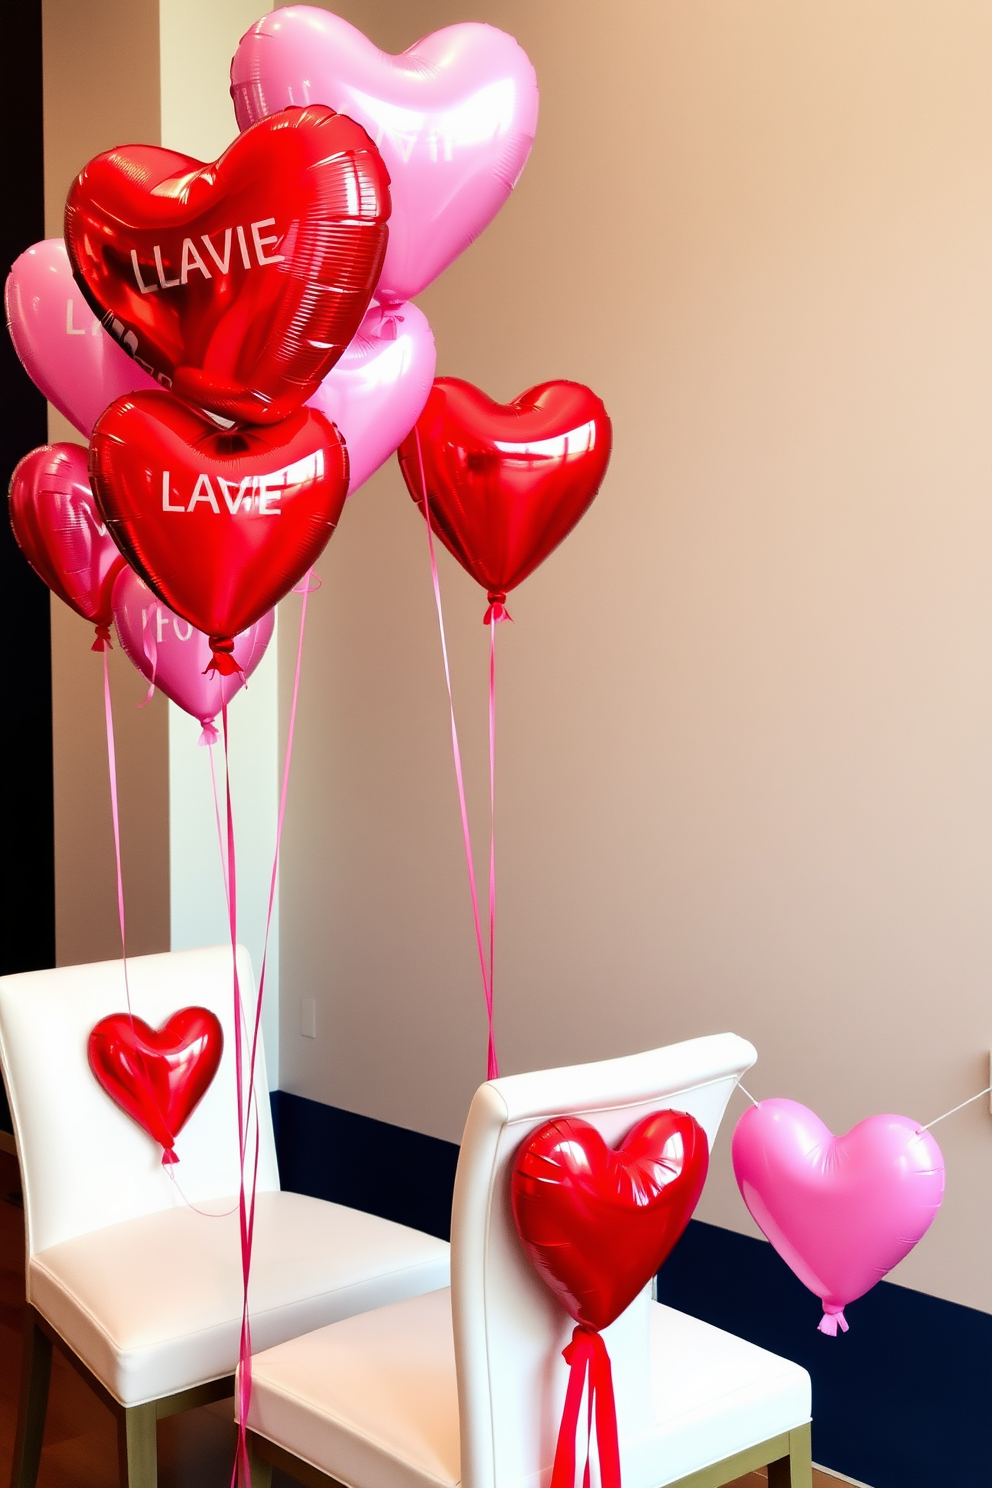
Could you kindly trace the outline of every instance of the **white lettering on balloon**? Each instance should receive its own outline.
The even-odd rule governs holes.
[[[245,476],[234,490],[235,482],[218,475],[213,477],[206,473],[198,474],[187,502],[183,504],[182,494],[173,489],[171,474],[168,470],[162,471],[162,512],[189,514],[203,505],[219,516],[224,511],[232,516],[242,515],[277,516],[282,514],[278,503],[288,486],[322,474],[322,459],[318,455],[287,469],[267,475]],[[172,500],[173,495],[178,497],[178,504]],[[218,490],[224,506],[218,499]]]
[[[242,264],[245,269],[268,266],[284,261],[285,255],[266,251],[281,240],[278,234],[263,235],[262,229],[274,226],[276,218],[271,217],[249,223],[250,242],[243,225],[225,229],[223,251],[219,251],[208,233],[201,234],[199,239],[203,252],[193,238],[185,237],[177,254],[170,251],[168,265],[164,261],[162,244],[153,244],[154,276],[139,260],[136,249],[132,248],[130,255],[136,284],[142,295],[187,285],[191,274],[197,273],[207,280],[228,275],[230,271],[233,238],[236,234]],[[174,266],[178,262],[178,276]],[[252,246],[254,250],[254,263],[251,252]]]

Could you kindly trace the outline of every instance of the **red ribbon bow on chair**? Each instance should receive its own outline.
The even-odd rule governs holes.
[[[551,1488],[575,1488],[576,1462],[576,1446],[580,1409],[584,1392],[587,1397],[587,1443],[582,1488],[590,1488],[593,1422],[595,1421],[601,1488],[621,1488],[618,1431],[610,1359],[601,1334],[581,1324],[574,1329],[571,1341],[561,1355],[571,1367],[552,1472]]]
[[[576,1440],[583,1394],[587,1400],[587,1450],[581,1488],[590,1488],[594,1427],[601,1488],[621,1488],[618,1429],[610,1359],[600,1332],[622,1314],[655,1274],[681,1235],[701,1193],[708,1167],[708,1146],[704,1129],[687,1113],[657,1110],[633,1126],[617,1149],[609,1148],[597,1128],[574,1115],[547,1122],[520,1144],[511,1175],[511,1202],[517,1233],[534,1268],[578,1325],[563,1356],[570,1369],[550,1488],[576,1488]]]

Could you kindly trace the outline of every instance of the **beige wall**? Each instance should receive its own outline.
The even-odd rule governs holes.
[[[730,1027],[759,1047],[751,1090],[807,1101],[837,1130],[884,1109],[928,1120],[986,1084],[992,1019],[992,153],[988,82],[992,11],[978,0],[620,0],[486,0],[471,13],[515,33],[536,63],[543,98],[538,143],[515,196],[494,226],[422,299],[438,339],[439,371],[467,376],[503,399],[548,376],[585,379],[604,397],[616,424],[613,466],[601,496],[576,533],[510,601],[515,624],[500,633],[498,1028],[506,1071],[606,1056]],[[484,1063],[484,1037],[422,522],[391,465],[353,503],[320,568],[326,584],[313,601],[282,882],[283,1088],[455,1140]],[[965,1303],[991,1309],[992,1121],[983,1101],[937,1128],[950,1170],[945,1211],[896,1279]],[[482,868],[485,783],[485,649],[482,594],[443,554],[442,580]],[[391,51],[467,13],[461,0],[334,3]],[[701,1216],[736,1229],[750,1228],[729,1174],[724,1137]],[[317,1040],[300,1037],[299,999],[317,998]],[[282,624],[282,686],[289,686],[294,624]]]
[[[61,236],[65,196],[75,176],[90,157],[119,143],[160,140],[158,0],[43,0],[43,36],[46,235]],[[56,888],[56,948],[59,965],[119,956],[120,952],[100,656],[89,650],[93,629],[53,597],[52,608],[53,721]],[[169,948],[168,767],[167,703],[160,695],[139,712],[147,687],[118,648],[111,654],[129,953],[141,954]],[[54,409],[49,409],[49,439],[86,442]]]
[[[254,0],[125,0],[43,0],[43,32],[46,235],[61,235],[65,196],[78,170],[94,155],[123,142],[163,143],[203,159],[215,158],[237,132],[228,90],[229,60],[242,33],[265,6]],[[56,941],[60,965],[120,955],[100,658],[89,651],[92,629],[53,599],[53,705],[56,873]],[[117,739],[128,949],[136,955],[170,948],[169,755],[168,702],[160,695],[139,711],[147,685],[118,649],[111,656]],[[81,437],[54,409],[49,409],[49,439],[82,442]],[[180,813],[191,807],[184,798],[175,805]]]

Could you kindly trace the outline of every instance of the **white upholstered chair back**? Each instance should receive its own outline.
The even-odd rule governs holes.
[[[460,1414],[462,1481],[464,1488],[535,1488],[550,1475],[568,1372],[560,1353],[571,1337],[573,1322],[534,1271],[519,1242],[512,1219],[508,1186],[514,1155],[527,1135],[551,1118],[576,1114],[598,1128],[609,1144],[615,1145],[637,1121],[655,1109],[672,1108],[691,1113],[705,1129],[711,1149],[724,1111],[737,1080],[757,1058],[753,1046],[732,1034],[697,1039],[626,1058],[498,1079],[479,1087],[469,1111],[457,1170],[452,1217],[452,1299]],[[648,1340],[650,1285],[603,1335],[612,1359],[621,1447],[646,1428],[650,1419]]]
[[[105,1015],[127,1010],[122,961],[103,962],[0,977],[0,1056],[8,1091],[21,1167],[28,1256],[75,1236],[184,1203],[175,1184],[191,1203],[237,1194],[240,1179],[237,1123],[232,960],[230,946],[128,958],[132,1011],[156,1029],[177,1009],[195,1004],[211,1009],[221,1021],[224,1037],[223,1059],[214,1080],[176,1141],[175,1183],[161,1161],[162,1149],[108,1097],[89,1069],[86,1045],[91,1028]],[[278,1190],[279,1182],[263,1055],[259,1047],[256,1075],[260,1137],[258,1189]],[[256,995],[248,952],[239,947],[239,978],[247,1017],[251,1017]]]

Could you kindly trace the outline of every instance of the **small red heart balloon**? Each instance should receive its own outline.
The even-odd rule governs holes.
[[[597,1330],[605,1328],[627,1308],[665,1260],[685,1228],[701,1194],[708,1168],[708,1146],[705,1132],[690,1114],[662,1109],[637,1122],[616,1151],[609,1148],[596,1128],[576,1116],[548,1122],[526,1139],[517,1153],[511,1177],[512,1210],[518,1234],[535,1269],[576,1322]]]
[[[389,210],[388,174],[374,145],[360,125],[326,107],[289,108],[250,128],[212,165],[151,145],[124,146],[91,159],[72,186],[66,204],[65,240],[77,282],[106,329],[164,387],[231,420],[269,424],[284,417],[310,397],[356,333],[375,289],[386,247]]]
[[[226,674],[238,669],[231,656],[234,637],[260,619],[306,574],[330,538],[344,505],[349,479],[347,452],[336,427],[314,409],[301,409],[278,424],[223,431],[204,416],[165,393],[145,392],[119,399],[100,417],[91,441],[90,472],[99,507],[118,547],[163,603],[211,639],[214,667]]]
[[[94,1076],[117,1105],[163,1147],[163,1164],[176,1163],[173,1143],[216,1075],[223,1051],[223,1032],[217,1016],[207,1008],[192,1006],[177,1011],[157,1030],[127,1012],[111,1014],[97,1022],[88,1039],[88,1060]]]
[[[12,475],[9,496],[10,519],[16,541],[37,574],[56,595],[98,630],[93,650],[101,650],[108,644],[114,582],[126,563],[105,526],[92,493],[88,476],[86,450],[70,442],[38,447],[20,460]]]
[[[503,619],[505,594],[524,580],[571,531],[597,494],[610,458],[613,431],[603,403],[588,387],[569,381],[551,381],[529,389],[507,405],[498,404],[473,385],[456,378],[437,378],[418,423],[399,449],[399,461],[410,494],[424,512],[423,484],[426,479],[432,529],[467,571],[487,590],[492,609],[485,618]]]

